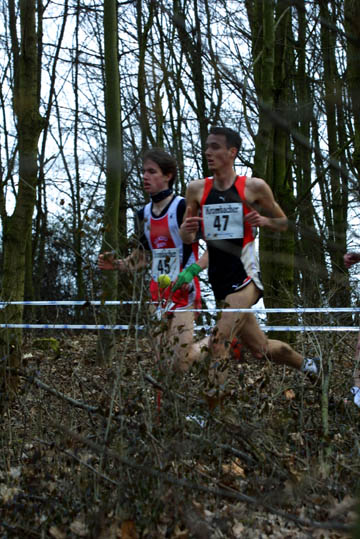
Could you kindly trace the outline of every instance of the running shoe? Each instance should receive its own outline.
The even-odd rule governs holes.
[[[360,387],[354,386],[350,389],[350,391],[353,396],[353,401],[355,405],[359,408],[360,408]]]
[[[318,375],[320,372],[321,362],[320,358],[316,357],[314,358],[304,358],[301,368],[301,371],[306,374],[311,374]]]

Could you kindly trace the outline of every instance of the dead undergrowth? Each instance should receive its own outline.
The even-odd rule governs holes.
[[[117,360],[110,366],[100,366],[96,360],[96,334],[65,333],[59,338],[60,350],[41,350],[28,336],[24,349],[25,366],[22,372],[20,392],[2,420],[0,490],[1,515],[0,530],[2,538],[139,538],[219,538],[350,537],[355,517],[354,503],[360,480],[359,410],[350,402],[345,403],[351,383],[356,335],[324,334],[301,339],[297,345],[299,350],[321,356],[324,365],[331,370],[329,398],[324,400],[321,378],[311,380],[289,369],[245,358],[245,362],[232,361],[226,397],[221,401],[204,399],[205,372],[199,366],[182,378],[158,366],[153,340],[148,336],[117,334],[118,350]]]

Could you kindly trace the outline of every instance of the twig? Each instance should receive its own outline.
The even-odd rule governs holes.
[[[47,441],[36,438],[35,437],[35,441],[42,444],[46,445],[50,447],[54,447],[62,452],[66,455],[75,460],[80,464],[86,467],[98,476],[108,482],[109,482],[117,487],[118,483],[107,476],[103,474],[94,468],[94,467],[87,463],[83,461],[73,453],[60,447],[53,442],[47,442]]]
[[[184,434],[192,439],[204,442],[210,445],[215,445],[220,448],[231,453],[236,456],[240,458],[250,465],[255,465],[256,461],[251,457],[247,454],[233,447],[228,444],[221,444],[205,438],[200,435],[190,434],[192,433],[185,432]]]
[[[13,373],[11,374],[16,374],[24,378],[28,381],[36,385],[42,389],[67,402],[74,406],[85,410],[93,413],[98,412],[102,412],[98,406],[92,406],[80,401],[74,399],[56,390],[36,377],[34,376],[28,375],[22,371],[15,369],[7,369]]]
[[[150,375],[148,374],[144,374],[144,378],[149,382],[157,389],[162,390],[160,391],[165,391],[164,387],[158,382]]]
[[[145,380],[152,384],[155,388],[160,390],[165,393],[171,394],[177,398],[182,401],[186,401],[186,399],[183,395],[179,393],[169,389],[170,388],[165,387],[155,380],[152,376],[148,374],[144,374],[144,376]]]
[[[18,525],[14,526],[10,525],[6,521],[2,520],[1,522],[0,520],[0,526],[2,526],[7,530],[13,532],[20,533],[24,534],[23,537],[37,537],[35,538],[42,537],[40,533],[33,530],[30,530]]]

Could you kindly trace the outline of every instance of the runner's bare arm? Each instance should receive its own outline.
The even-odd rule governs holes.
[[[199,225],[202,219],[198,215],[200,205],[201,195],[203,184],[203,180],[191,181],[188,186],[186,194],[186,210],[182,224],[180,228],[180,235],[184,243],[189,244],[193,243],[196,239],[196,235],[199,229]]]
[[[253,210],[245,216],[246,221],[253,226],[260,227],[266,227],[276,231],[283,231],[287,230],[288,224],[288,220],[285,214],[277,202],[275,201],[273,193],[269,185],[263,180],[259,178],[251,178],[246,184],[246,191],[245,189],[246,199]]]
[[[147,259],[145,249],[135,248],[129,256],[123,259],[115,259],[115,252],[106,252],[99,255],[98,260],[98,265],[99,269],[104,270],[132,271],[134,270],[141,269],[147,265]]]

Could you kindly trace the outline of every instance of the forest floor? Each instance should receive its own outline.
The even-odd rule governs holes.
[[[152,337],[117,334],[117,359],[109,366],[100,365],[96,358],[96,334],[64,333],[58,339],[59,349],[54,351],[48,345],[27,337],[24,346],[24,364],[18,393],[2,419],[0,481],[0,538],[92,538],[103,539],[168,538],[172,539],[211,538],[351,538],[356,516],[356,497],[360,484],[360,410],[348,399],[357,334],[327,333],[298,338],[297,349],[321,357],[325,373],[317,379],[310,379],[295,371],[245,356],[245,361],[232,361],[226,395],[222,401],[204,398],[203,389],[207,379],[204,369],[197,366],[183,377],[173,375],[171,369],[164,371],[154,359],[159,353]],[[326,371],[331,369],[328,393],[326,389]]]

